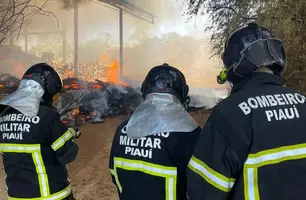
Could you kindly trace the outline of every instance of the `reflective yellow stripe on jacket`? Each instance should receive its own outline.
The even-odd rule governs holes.
[[[177,168],[175,167],[171,167],[154,164],[148,162],[137,160],[133,160],[115,157],[114,160],[114,169],[111,169],[111,173],[115,176],[116,183],[120,191],[122,192],[122,188],[119,181],[117,174],[117,168],[120,168],[125,170],[138,171],[154,176],[162,177],[166,179],[166,183],[165,187],[166,193],[166,200],[176,200],[176,192],[177,172]]]
[[[69,186],[63,190],[51,195],[47,196],[47,197],[31,198],[17,198],[9,197],[9,200],[63,200],[61,199],[65,198],[70,195],[71,191],[71,187]]]
[[[72,133],[68,130],[65,133],[55,141],[51,146],[54,151],[56,151],[64,145],[67,141],[73,137]]]
[[[111,174],[115,177],[115,181],[118,188],[121,194],[122,192],[122,187],[118,178],[117,172],[116,168],[114,169],[110,169]]]
[[[258,168],[263,166],[280,163],[281,162],[306,158],[306,144],[299,144],[297,145],[285,146],[283,147],[262,151],[255,154],[250,154],[244,165],[244,191],[246,200],[259,200],[260,198],[259,194],[258,181]]]
[[[47,177],[45,166],[42,158],[40,144],[0,144],[0,151],[6,153],[27,153],[32,155],[32,157],[36,170],[38,176],[38,180],[40,189],[41,197],[45,197],[50,195],[50,191],[49,187],[48,176]]]
[[[223,175],[215,171],[207,165],[202,161],[198,159],[194,156],[193,155],[188,165],[189,169],[190,169],[197,174],[203,178],[207,182],[213,186],[225,192],[229,192],[233,186],[235,181],[235,179],[226,177]]]

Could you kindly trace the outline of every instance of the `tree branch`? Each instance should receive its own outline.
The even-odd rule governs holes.
[[[19,37],[21,30],[25,24],[28,24],[32,17],[36,15],[52,16],[56,19],[57,23],[57,26],[59,26],[59,22],[57,18],[53,12],[46,10],[45,9],[48,0],[45,0],[45,1],[41,6],[35,5],[30,4],[32,0],[8,0],[8,4],[1,7],[0,10],[0,24],[0,47],[6,40],[8,35],[17,32],[17,38]]]

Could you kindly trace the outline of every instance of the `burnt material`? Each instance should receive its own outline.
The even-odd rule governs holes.
[[[105,82],[98,80],[91,82],[83,81],[76,78],[68,78],[63,80],[65,91],[59,100],[54,105],[60,113],[62,120],[66,125],[76,127],[83,123],[99,123],[103,122],[105,117],[116,116],[122,114],[130,116],[137,107],[142,102],[142,98],[141,94],[131,87],[109,82]],[[9,74],[2,74],[0,77],[0,95],[6,95],[14,92],[17,88],[20,81],[15,77],[14,77]],[[198,110],[202,108],[194,108],[190,107],[188,111]]]
[[[76,78],[68,78],[63,80],[63,83],[65,90],[72,90],[89,89],[101,88],[103,87],[105,83],[99,80],[95,80],[95,82],[89,82],[80,80]]]
[[[0,95],[6,95],[11,93],[17,90],[20,80],[18,78],[7,73],[3,73],[5,74],[0,74]]]
[[[62,116],[62,120],[68,125],[72,126],[76,126],[84,122],[93,123],[98,123],[103,122],[105,117],[112,116],[116,116],[122,114],[130,115],[137,106],[141,103],[142,99],[141,95],[132,88],[128,86],[123,86],[111,83],[104,83],[102,88],[74,90],[68,91],[63,94],[55,106],[58,110]]]

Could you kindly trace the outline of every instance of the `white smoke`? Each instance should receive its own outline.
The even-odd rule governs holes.
[[[98,98],[96,98],[90,99],[88,103],[90,104],[91,108],[91,109],[95,111],[95,115],[94,115],[92,120],[95,121],[101,121],[101,116],[105,114],[109,108],[108,103],[108,95],[107,91],[103,91],[101,92],[97,92]]]
[[[189,90],[189,95],[191,99],[190,105],[191,107],[211,109],[213,107],[222,99],[226,98],[229,94],[229,90],[221,88],[222,89],[208,88],[200,88],[190,87]],[[134,88],[136,89],[134,90],[140,94],[141,94],[141,89],[140,91],[141,83],[142,82],[131,80],[125,80],[126,84],[127,83]]]
[[[226,89],[221,89],[203,88],[190,88],[190,90],[189,94],[191,98],[190,106],[195,107],[205,107],[206,109],[210,109],[214,107],[220,100],[226,98],[228,95],[228,90]]]

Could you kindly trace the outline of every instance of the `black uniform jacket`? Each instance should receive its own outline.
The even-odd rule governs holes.
[[[172,133],[162,133],[132,140],[126,134],[126,126],[127,122],[123,122],[117,130],[114,137],[110,157],[110,161],[109,165],[114,183],[117,187],[120,199],[121,200],[187,200],[186,191],[186,170],[188,162],[191,156],[192,151],[200,130],[199,126],[193,132],[183,133],[174,132]]]
[[[75,159],[78,151],[78,146],[74,143],[72,135],[66,126],[61,121],[58,112],[52,107],[47,107],[41,105],[37,116],[33,117],[29,117],[22,114],[18,111],[12,108],[3,114],[0,118],[0,151],[3,155],[3,162],[5,171],[7,175],[6,182],[8,189],[8,194],[10,199],[20,198],[25,199],[31,199],[36,198],[44,200],[50,199],[55,200],[61,200],[68,196],[71,192],[66,165]]]
[[[297,200],[306,198],[306,188],[305,184],[306,172],[306,113],[305,96],[299,93],[295,89],[284,87],[284,82],[282,78],[271,74],[263,73],[256,73],[250,78],[234,86],[231,95],[214,107],[210,117],[201,132],[188,167],[188,194],[191,200],[205,199],[216,200],[226,199],[241,200]]]

